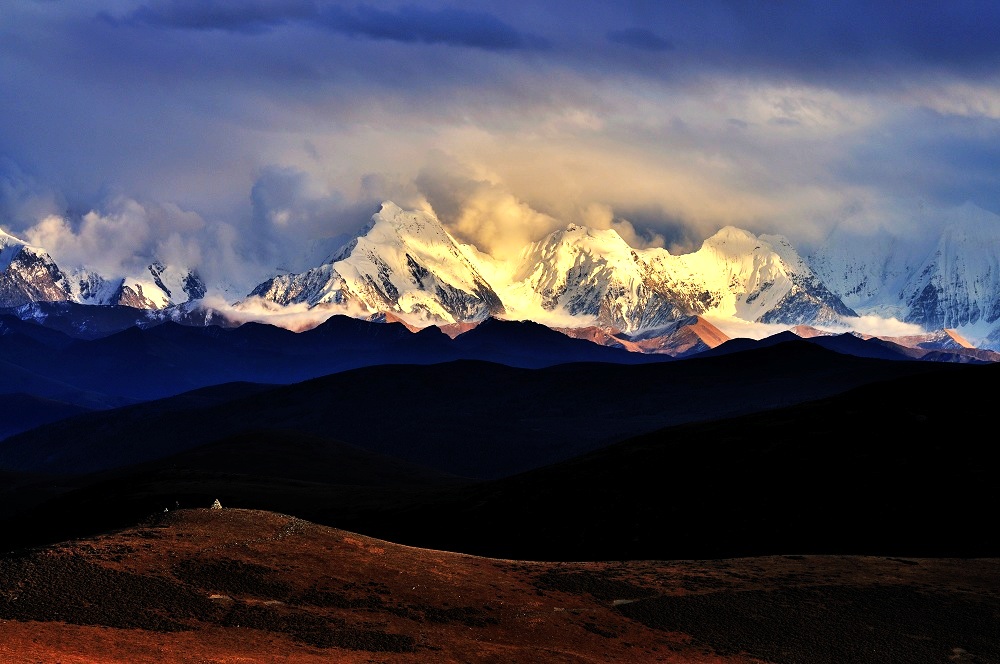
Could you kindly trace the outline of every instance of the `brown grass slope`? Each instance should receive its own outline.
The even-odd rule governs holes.
[[[546,563],[490,559],[401,546],[275,513],[225,508],[171,511],[129,529],[0,557],[0,659],[6,662],[430,662],[764,662],[917,664],[948,661],[989,662],[1000,659],[998,560],[928,560],[861,557],[801,556],[670,562]]]

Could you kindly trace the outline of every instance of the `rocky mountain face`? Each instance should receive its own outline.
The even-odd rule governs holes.
[[[140,274],[110,278],[86,269],[62,270],[44,249],[32,246],[0,230],[0,308],[14,308],[37,302],[73,302],[82,304],[127,306],[139,309],[161,309],[204,297],[206,286],[195,270],[168,267],[156,260]]]
[[[685,316],[669,323],[663,327],[651,329],[632,335],[607,327],[597,326],[554,328],[568,336],[615,348],[621,348],[631,352],[668,355],[674,357],[682,357],[699,353],[716,347],[729,340],[728,336],[711,323],[699,316]]]
[[[418,211],[404,211],[393,204],[386,202],[363,234],[342,248],[328,263],[299,274],[278,275],[257,286],[250,295],[283,305],[303,303],[313,306],[324,303],[351,304],[370,313],[387,312],[410,314],[430,322],[478,321],[505,311],[500,298],[474,265],[467,250],[458,243],[432,215]]]
[[[528,303],[548,312],[557,312],[577,318],[593,320],[595,324],[628,331],[642,327],[656,327],[675,319],[692,309],[699,296],[696,284],[685,284],[659,278],[648,259],[632,248],[613,230],[594,230],[571,225],[525,248],[518,261],[509,268],[510,274],[501,290],[505,303]]]
[[[159,261],[153,261],[144,271],[137,275],[110,279],[85,270],[70,272],[70,280],[75,301],[86,304],[127,306],[140,309],[162,309],[204,297],[207,291],[206,286],[196,271],[188,269],[169,268]]]
[[[789,325],[809,321],[815,324],[841,323],[857,314],[826,286],[782,235],[756,235],[728,226],[705,241],[698,252],[679,257],[688,265],[698,268],[704,274],[714,274],[723,301],[714,313],[729,314],[748,321]]]
[[[71,296],[70,282],[47,253],[5,233],[0,229],[0,307],[17,307],[33,302],[55,302],[68,300]]]
[[[778,236],[757,236],[730,226],[705,241],[697,252],[675,256],[663,249],[633,250],[613,230],[597,231],[572,226],[526,248],[513,274],[512,288],[501,292],[506,304],[511,293],[520,301],[530,301],[532,293],[543,309],[590,317],[597,324],[631,334],[659,328],[688,316],[706,314],[737,317],[749,321],[784,323],[790,321],[839,322],[855,314],[823,285],[785,239]]]
[[[936,231],[912,237],[893,234],[883,229],[867,233],[851,232],[842,228],[835,229],[819,249],[810,256],[809,262],[817,275],[848,305],[860,313],[895,318],[920,325],[926,330],[957,328],[974,336],[1000,339],[1000,217],[969,203],[931,220]]]
[[[933,250],[919,267],[901,292],[907,311],[905,319],[930,328],[944,327],[957,328],[981,322],[994,323],[1000,319],[1000,232],[996,225],[963,224],[947,227]]]

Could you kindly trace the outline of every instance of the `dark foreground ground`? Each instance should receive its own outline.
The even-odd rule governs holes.
[[[0,662],[625,662],[926,663],[1000,661],[1000,559],[917,559],[847,556],[777,556],[694,561],[549,563],[492,559],[401,546],[268,511],[189,509],[160,514],[135,527],[95,537],[12,553],[0,558]]]

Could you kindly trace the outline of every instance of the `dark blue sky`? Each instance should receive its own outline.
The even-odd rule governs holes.
[[[385,200],[433,209],[462,237],[498,253],[572,221],[619,228],[633,243],[663,242],[677,250],[690,249],[724,224],[784,234],[802,246],[818,242],[835,223],[884,225],[933,223],[934,212],[969,202],[1000,213],[1000,4],[993,2],[811,2],[702,0],[698,2],[328,2],[308,0],[12,0],[0,13],[0,227],[49,248],[59,260],[127,266],[155,255],[169,261],[204,263],[207,255],[237,283],[252,282],[279,265],[294,265],[316,240],[354,230]]]

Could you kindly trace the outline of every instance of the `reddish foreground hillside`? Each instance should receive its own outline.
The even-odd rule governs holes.
[[[990,662],[1000,658],[1000,561],[822,556],[789,556],[706,561],[551,563],[498,560],[406,547],[272,513],[239,509],[169,511],[136,528],[0,557],[0,661],[9,662],[711,662]]]

